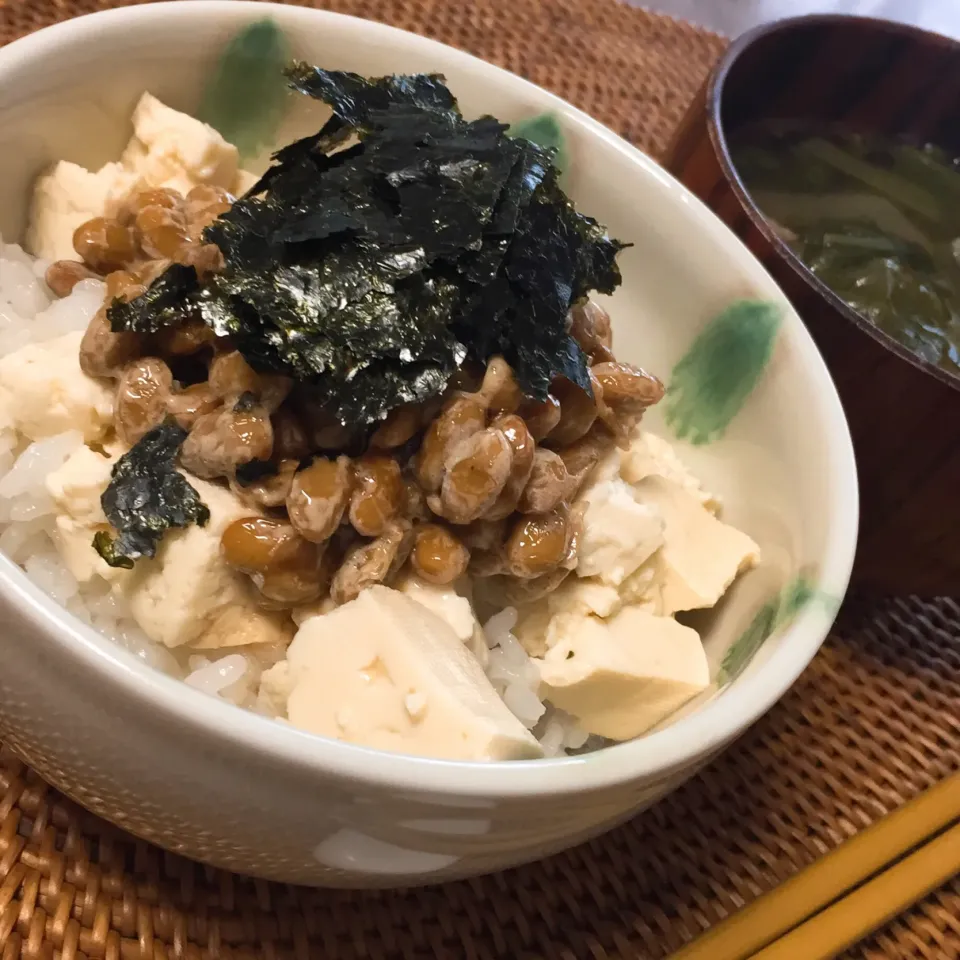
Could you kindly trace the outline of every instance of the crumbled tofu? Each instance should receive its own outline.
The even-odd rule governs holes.
[[[93,539],[96,533],[110,529],[106,523],[99,525],[89,525],[64,515],[56,517],[52,540],[64,564],[79,583],[88,583],[96,576],[109,580],[117,579],[124,572],[107,565],[92,547]]]
[[[451,588],[430,584],[415,576],[408,576],[396,587],[403,593],[425,606],[444,620],[451,628],[461,641],[466,642],[472,637],[477,622],[468,600]]]
[[[191,645],[196,650],[211,650],[263,644],[288,644],[294,633],[293,624],[280,613],[268,613],[257,608],[251,598],[249,589],[245,583],[241,585],[241,597],[239,602],[220,606],[208,617],[206,629]]]
[[[257,708],[258,712],[275,718],[286,719],[287,702],[293,689],[289,661],[283,660],[263,672],[257,698]]]
[[[658,605],[651,596],[651,590],[657,576],[656,563],[659,553],[654,553],[652,557],[622,582],[618,588],[620,599],[623,605],[638,605],[654,613],[660,614]]]
[[[238,174],[238,151],[212,127],[184,113],[171,109],[150,94],[144,93],[135,108],[133,118],[134,135],[122,155],[121,162],[124,168],[134,171],[146,186],[171,188],[185,195],[195,186],[202,184],[217,186],[231,192],[236,188]]]
[[[460,639],[481,663],[484,667],[489,659],[489,652],[482,629],[467,598],[459,594],[451,587],[430,584],[415,576],[409,574],[396,586],[399,590],[425,606],[446,621]]]
[[[479,665],[447,622],[406,594],[377,585],[331,613],[304,621],[288,650],[287,670],[272,669],[263,676],[269,690],[261,696],[273,703],[284,688],[289,690],[284,714],[296,726],[318,734],[370,747],[421,756],[467,760],[529,759],[542,756],[540,745],[503,704]]]
[[[219,539],[227,524],[250,513],[228,490],[193,477],[188,478],[212,512],[206,528],[193,526],[166,534],[156,559],[141,559],[132,573],[107,566],[92,547],[93,536],[100,530],[110,530],[99,499],[109,482],[112,467],[122,450],[113,446],[106,457],[83,445],[59,469],[48,476],[45,484],[57,508],[55,543],[67,567],[80,582],[88,582],[95,574],[117,583],[117,588],[128,595],[134,617],[150,638],[172,647],[190,643],[199,650],[262,644],[288,644],[294,628],[281,615],[263,612],[254,603],[247,582],[224,563],[220,556]]]
[[[650,475],[633,487],[638,500],[661,515],[664,523],[663,545],[652,559],[653,581],[647,595],[655,603],[658,613],[666,617],[680,611],[711,607],[716,604],[740,572],[755,565],[759,559],[759,547],[749,536],[716,518],[693,493],[662,476]]]
[[[590,614],[605,618],[614,614],[620,607],[620,597],[616,589],[602,582],[587,580],[567,580],[549,599],[549,604],[555,612],[559,612],[585,615]]]
[[[12,449],[16,444],[16,420],[13,409],[12,399],[0,382],[0,438],[3,446]]]
[[[603,482],[618,479],[621,475],[623,451],[614,446],[603,455],[587,476],[584,486],[586,489]]]
[[[47,490],[57,507],[54,542],[66,566],[79,582],[87,584],[95,575],[111,581],[121,577],[127,572],[107,565],[93,549],[92,542],[96,533],[110,530],[99,499],[109,483],[112,467],[121,452],[119,448],[112,448],[107,456],[81,445],[59,469],[48,475],[45,482]]]
[[[714,514],[719,510],[719,504],[716,497],[704,490],[700,481],[690,472],[669,443],[658,436],[638,427],[631,440],[629,448],[621,454],[620,475],[628,483],[635,484],[652,475],[662,476],[683,488],[696,497]]]
[[[32,440],[42,439],[70,430],[80,431],[86,443],[101,439],[112,422],[113,412],[113,391],[103,383],[86,375],[79,366],[79,350],[82,332],[72,332],[44,342],[29,344],[12,353],[0,358],[0,402],[18,430]]]
[[[291,609],[291,618],[296,626],[299,627],[306,620],[312,617],[331,612],[338,605],[328,596],[322,598],[308,603],[302,604]]]
[[[515,627],[511,631],[529,656],[534,657],[542,657],[549,647],[548,638],[550,627],[554,614],[548,604],[548,596],[518,609],[518,620]]]
[[[48,475],[45,482],[47,490],[59,509],[79,521],[97,524],[107,523],[100,501],[101,495],[109,482],[113,465],[121,454],[120,446],[113,446],[103,454],[83,444],[75,450],[60,468]]]
[[[663,522],[657,510],[637,501],[632,488],[619,479],[599,479],[588,486],[581,494],[576,503],[584,509],[582,534],[576,572],[578,577],[598,577],[606,584],[617,586],[651,556],[663,541]]]
[[[636,607],[626,607],[606,622],[591,616],[569,619],[564,637],[547,654],[540,664],[543,697],[574,716],[588,732],[616,740],[626,740],[644,733],[709,685],[709,672],[704,650],[696,632],[670,618],[658,617]]]
[[[78,258],[73,245],[73,233],[82,224],[116,207],[118,199],[125,197],[139,182],[138,174],[126,170],[118,163],[109,163],[96,172],[91,172],[76,164],[61,160],[47,173],[38,178],[34,189],[25,246],[37,256],[52,260]]]
[[[132,119],[134,132],[119,162],[108,163],[95,173],[68,161],[60,161],[48,172],[39,177],[34,188],[26,237],[26,247],[36,256],[48,259],[78,259],[72,243],[76,228],[93,217],[115,215],[131,193],[154,187],[172,188],[185,195],[194,187],[200,185],[218,186],[235,195],[245,193],[258,179],[254,174],[238,169],[238,151],[213,128],[186,114],[171,109],[148,93],[144,93],[136,106]]]
[[[404,699],[404,706],[411,719],[415,721],[422,719],[426,712],[427,702],[423,694],[418,692],[414,692],[407,695]]]
[[[521,611],[521,617],[513,633],[531,657],[542,657],[562,636],[568,619],[592,615],[602,619],[614,615],[621,607],[621,596],[616,588],[597,580],[568,578],[561,586],[525,611]]]
[[[286,643],[293,632],[293,625],[287,616],[262,610],[256,604],[252,587],[247,578],[228,567],[221,556],[220,541],[223,531],[234,520],[251,515],[251,510],[230,491],[218,485],[189,475],[188,479],[210,511],[210,519],[204,527],[193,525],[169,532],[164,536],[155,558],[139,560],[131,576],[123,581],[122,588],[128,597],[133,617],[150,638],[169,647],[178,647],[189,644],[201,649],[223,648],[258,643]]]

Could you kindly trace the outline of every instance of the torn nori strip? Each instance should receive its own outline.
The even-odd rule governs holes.
[[[102,495],[101,502],[105,515],[119,535],[114,539],[103,531],[95,536],[93,545],[99,555],[112,567],[132,568],[136,558],[155,556],[158,543],[167,529],[195,523],[203,527],[211,516],[196,491],[175,468],[176,457],[187,433],[171,419],[145,434],[113,467],[110,483]]]
[[[192,310],[195,295],[199,292],[199,282],[195,267],[174,263],[169,266],[151,285],[143,294],[128,302],[116,298],[108,309],[108,318],[114,332],[129,330],[145,334],[153,334],[165,328],[180,326]]]
[[[219,336],[230,336],[255,370],[285,374],[310,386],[325,412],[347,426],[361,427],[381,421],[392,408],[438,396],[467,357],[484,364],[495,354],[504,354],[525,394],[543,400],[554,377],[562,374],[590,391],[588,362],[567,330],[570,306],[595,289],[609,294],[621,281],[615,258],[623,247],[592,219],[578,214],[558,184],[553,150],[510,135],[506,126],[490,116],[467,121],[440,76],[396,76],[374,79],[297,64],[287,72],[292,88],[331,105],[334,114],[318,133],[283,147],[259,183],[203,233],[206,241],[219,245],[226,267],[201,288],[190,268],[171,266],[141,298],[109,308],[112,329],[151,332],[199,315]]]

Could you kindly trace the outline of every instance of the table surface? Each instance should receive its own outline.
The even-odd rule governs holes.
[[[952,36],[960,38],[960,2],[956,0],[831,0],[827,2],[812,0],[646,0],[638,5],[690,21],[727,36],[734,37],[753,26],[783,17],[825,12],[861,14],[906,22]]]

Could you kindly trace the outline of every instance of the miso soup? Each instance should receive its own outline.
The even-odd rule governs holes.
[[[922,358],[960,376],[960,164],[937,147],[887,140],[836,129],[813,128],[791,123],[773,122],[745,127],[732,138],[731,153],[740,176],[758,207],[808,268],[859,313]]]

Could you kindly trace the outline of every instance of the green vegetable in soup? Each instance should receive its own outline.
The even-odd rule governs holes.
[[[886,197],[899,207],[909,209],[934,222],[940,222],[939,204],[933,195],[896,173],[861,160],[856,156],[825,140],[814,138],[798,146],[801,156],[808,156],[813,161],[819,160],[871,188],[878,194]]]
[[[770,124],[746,128],[733,138],[731,150],[742,181],[779,236],[820,280],[871,322],[925,360],[957,375],[960,371],[960,168],[940,148],[887,141],[840,130],[812,129],[798,124]]]
[[[869,223],[875,227],[878,235],[893,235],[923,245],[927,244],[926,238],[900,210],[886,198],[864,193],[836,194],[796,194],[763,190],[753,192],[753,198],[764,214],[780,225],[791,224],[791,232],[814,226],[827,220]]]

